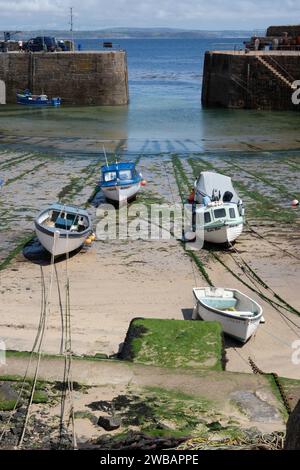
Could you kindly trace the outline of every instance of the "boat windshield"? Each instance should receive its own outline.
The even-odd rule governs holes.
[[[217,218],[221,218],[226,217],[226,212],[224,208],[219,208],[221,209],[215,209],[214,212],[214,217]]]
[[[128,180],[132,179],[132,174],[131,170],[120,170],[119,173],[119,179],[122,180]]]
[[[104,181],[107,182],[111,181],[116,180],[117,176],[117,175],[116,171],[112,171],[108,172],[105,172],[104,175]]]

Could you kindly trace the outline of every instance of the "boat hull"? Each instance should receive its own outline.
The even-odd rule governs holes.
[[[198,300],[192,315],[193,320],[197,320],[199,318],[205,321],[216,321],[222,324],[222,328],[224,333],[230,336],[243,343],[247,342],[248,339],[254,334],[258,327],[261,321],[262,315],[259,315],[252,319],[248,318],[241,318],[229,316],[209,309],[203,306]]]
[[[36,234],[39,241],[44,248],[50,253],[54,256],[58,256],[69,253],[81,247],[83,244],[89,233],[89,231],[86,231],[79,234],[74,234],[66,236],[65,234],[61,234],[58,230],[54,232],[46,229],[36,224]]]
[[[219,227],[209,228],[204,228],[204,241],[206,242],[218,244],[232,243],[234,241],[240,236],[243,230],[243,223],[233,225],[223,225]]]
[[[17,95],[17,104],[25,105],[30,106],[40,106],[38,107],[51,106],[56,107],[60,106],[61,102],[60,98],[55,98],[44,100],[38,99],[34,99],[29,96],[23,96]]]
[[[117,185],[113,187],[101,187],[102,191],[106,198],[106,199],[114,201],[120,203],[127,201],[135,197],[138,192],[139,192],[141,186],[139,181],[138,183],[133,184],[129,186],[125,186]]]

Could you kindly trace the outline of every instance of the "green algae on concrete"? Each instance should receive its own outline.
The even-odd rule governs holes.
[[[134,319],[131,323],[128,330],[124,346],[120,355],[121,359],[127,359],[137,363],[173,368],[183,367],[193,369],[222,370],[223,350],[223,342],[221,325],[217,322],[200,322],[184,320],[139,319],[138,319]]]

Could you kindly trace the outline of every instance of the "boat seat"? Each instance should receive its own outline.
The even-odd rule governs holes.
[[[222,310],[226,313],[240,317],[250,317],[255,315],[255,313],[248,311],[240,311]]]
[[[55,225],[56,228],[69,230],[71,228],[72,224],[72,222],[74,221],[70,220],[60,217],[59,216],[56,220]]]
[[[207,306],[221,310],[223,310],[231,308],[235,308],[237,301],[235,298],[205,298],[207,299],[202,299],[203,303],[205,303]]]

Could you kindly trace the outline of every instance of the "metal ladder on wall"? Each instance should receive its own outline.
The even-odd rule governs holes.
[[[266,60],[260,56],[257,56],[257,60],[262,64],[270,71],[271,71],[273,75],[292,90],[296,90],[297,86],[293,84],[294,80],[292,81],[289,80],[272,65]],[[283,67],[272,58],[271,58],[281,69],[285,70]],[[286,71],[287,74],[292,78],[290,74]]]

